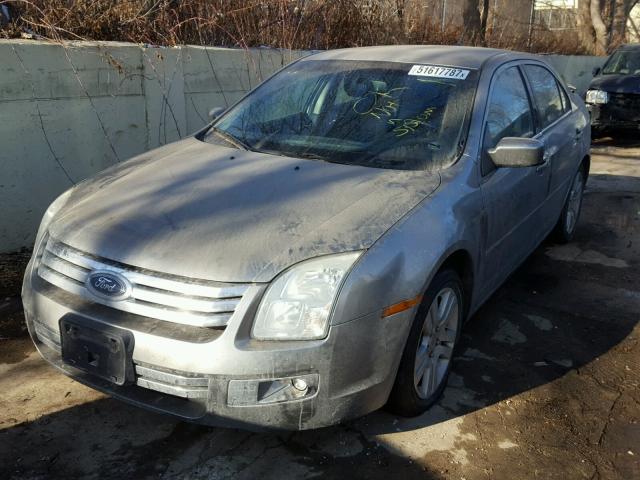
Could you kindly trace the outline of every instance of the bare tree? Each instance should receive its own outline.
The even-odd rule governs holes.
[[[595,54],[605,54],[607,50],[607,28],[602,17],[601,10],[601,0],[590,0],[590,9],[591,21],[595,35]]]
[[[486,35],[487,23],[489,15],[490,4],[490,0],[480,0],[481,13],[480,26],[480,31],[482,35],[483,39],[483,43],[484,45],[485,35]]]
[[[577,22],[580,41],[585,49],[600,55],[605,54],[625,41],[626,30],[631,10],[637,4],[639,0],[579,0]]]
[[[610,43],[611,46],[617,46],[625,41],[627,25],[628,24],[631,11],[638,2],[638,0],[633,1],[625,0],[617,0],[613,2],[613,10]]]
[[[466,41],[473,44],[478,43],[483,43],[484,39],[484,32],[482,28],[483,23],[481,18],[481,14],[479,6],[479,0],[464,0],[463,8],[464,30],[464,36]],[[486,20],[484,24],[486,25]]]
[[[396,0],[395,3],[396,9],[396,13],[399,21],[402,22],[404,21],[404,14],[406,5],[405,4],[405,0]]]

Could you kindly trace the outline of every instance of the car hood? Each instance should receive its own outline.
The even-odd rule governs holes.
[[[621,93],[640,94],[640,75],[624,75],[611,74],[607,75],[601,75],[594,78],[591,83],[589,89],[598,89],[614,93]]]
[[[390,170],[336,164],[314,160],[303,160],[232,149],[206,143],[190,138],[147,153],[107,170],[76,187],[64,209],[53,220],[48,231],[53,238],[85,252],[133,266],[187,277],[226,282],[266,282],[292,264],[318,255],[366,249],[409,211],[438,187],[441,176],[424,172]]]

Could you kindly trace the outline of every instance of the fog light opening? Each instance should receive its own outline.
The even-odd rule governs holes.
[[[292,380],[292,384],[295,389],[302,392],[306,391],[308,388],[307,382],[304,379],[300,378],[296,378]]]
[[[228,385],[227,402],[229,406],[240,406],[263,405],[295,401],[312,398],[317,395],[319,384],[319,374],[306,374],[293,377],[287,377],[272,379],[264,379],[230,380]]]

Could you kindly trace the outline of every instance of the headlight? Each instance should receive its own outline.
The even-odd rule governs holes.
[[[598,90],[588,90],[586,94],[586,100],[585,98],[586,103],[595,104],[604,104],[608,103],[609,97],[608,99],[608,94],[606,91]]]
[[[70,195],[73,189],[69,189],[62,194],[53,201],[47,209],[43,217],[39,228],[36,236],[34,252],[35,250],[36,252],[44,235],[47,230],[49,225],[57,213],[64,207],[67,202]]]
[[[329,319],[336,296],[348,272],[360,256],[361,252],[325,256],[300,263],[281,274],[268,288],[261,302],[253,325],[252,336],[257,339],[266,340],[308,340],[324,338],[327,334]]]

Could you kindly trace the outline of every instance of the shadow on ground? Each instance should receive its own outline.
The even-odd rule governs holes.
[[[592,139],[592,143],[593,147],[614,147],[622,149],[629,148],[640,148],[640,138],[639,131],[608,131]]]

